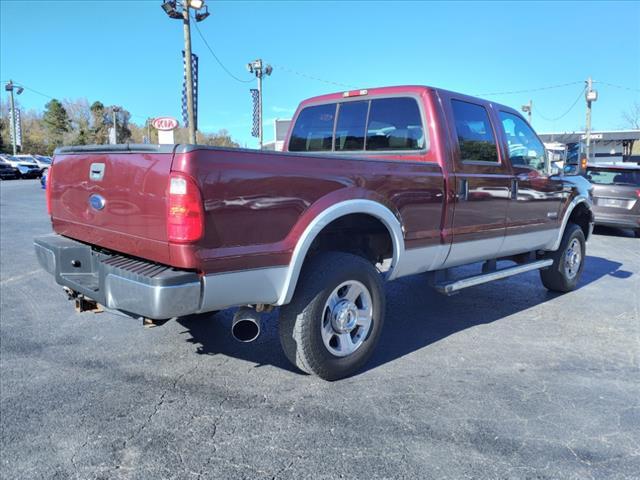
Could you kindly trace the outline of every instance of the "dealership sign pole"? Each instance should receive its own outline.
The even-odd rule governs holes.
[[[174,130],[178,127],[178,122],[175,118],[171,117],[157,117],[152,122],[152,126],[157,130],[158,134],[158,144],[175,144],[174,134]]]

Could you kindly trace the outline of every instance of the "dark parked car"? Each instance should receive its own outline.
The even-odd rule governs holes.
[[[18,178],[37,178],[41,176],[41,170],[35,161],[31,158],[24,158],[27,156],[19,156],[3,155],[2,157],[4,161],[8,163],[16,170],[18,174]]]
[[[593,209],[596,225],[633,229],[636,236],[640,238],[640,165],[626,163],[622,164],[593,164],[587,166],[586,177],[594,185],[593,196]]]
[[[9,179],[14,179],[19,178],[19,171],[10,164],[0,157],[0,179],[4,180]]]

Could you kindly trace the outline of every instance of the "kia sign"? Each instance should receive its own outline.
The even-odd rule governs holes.
[[[178,127],[178,122],[175,118],[169,117],[158,117],[153,120],[152,125],[155,129],[162,131],[169,131],[173,130]]]

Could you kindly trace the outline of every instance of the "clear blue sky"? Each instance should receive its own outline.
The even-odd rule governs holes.
[[[471,94],[525,90],[584,80],[590,75],[596,80],[630,88],[624,89],[597,83],[600,98],[594,105],[594,128],[611,129],[622,127],[621,112],[640,99],[640,2],[493,2],[447,3],[425,2],[209,2],[211,16],[198,26],[225,66],[240,78],[251,79],[244,65],[259,56],[275,66],[273,76],[265,80],[265,138],[272,137],[272,118],[288,118],[302,98],[347,89],[291,73],[282,67],[316,77],[363,88],[399,84],[427,84]],[[106,104],[122,104],[133,114],[133,120],[142,124],[147,116],[172,115],[180,118],[182,71],[182,24],[165,16],[158,1],[0,1],[0,81],[11,79],[55,98],[99,100]],[[206,132],[226,127],[241,144],[257,145],[250,135],[251,104],[248,84],[232,80],[215,61],[194,29],[193,36],[194,52],[200,56],[199,126]],[[584,100],[580,100],[566,116],[556,121],[542,120],[563,115],[582,91],[581,83],[559,88],[514,94],[484,96],[517,108],[532,99],[534,103],[533,123],[538,131],[573,130],[584,127]],[[48,99],[29,90],[19,97],[23,107],[41,110]]]

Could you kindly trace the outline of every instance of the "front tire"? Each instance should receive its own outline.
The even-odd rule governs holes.
[[[540,276],[543,284],[548,290],[565,293],[573,290],[576,288],[584,267],[584,262],[586,255],[586,243],[583,231],[578,225],[569,223],[566,227],[559,249],[549,254],[548,258],[553,259],[553,264],[548,268],[540,271]]]
[[[291,362],[301,370],[330,381],[341,379],[351,375],[363,367],[373,352],[382,331],[385,309],[383,282],[380,274],[372,264],[364,258],[351,254],[339,252],[325,252],[306,261],[300,276],[292,302],[280,308],[279,334],[284,353]]]

